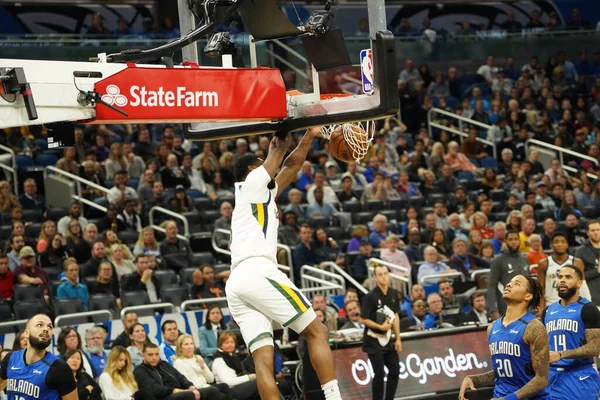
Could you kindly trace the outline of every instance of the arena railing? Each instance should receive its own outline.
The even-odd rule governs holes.
[[[319,293],[328,297],[331,296],[344,295],[346,290],[344,278],[335,273],[329,272],[322,269],[307,265],[301,266],[300,275],[302,289],[299,289],[309,297],[308,294],[315,294]]]
[[[45,166],[43,172],[44,178],[44,182],[46,182],[49,172],[53,172],[54,174],[61,175],[75,182],[78,194],[72,195],[73,199],[81,203],[97,209],[104,212],[107,212],[107,208],[103,206],[85,198],[80,194],[82,193],[81,186],[82,183],[90,187],[100,191],[106,195],[110,192],[108,189],[104,187],[87,180],[63,170],[60,169],[53,166]]]
[[[471,279],[474,280],[478,275],[482,275],[489,274],[491,271],[491,269],[479,269],[471,272]]]
[[[486,131],[493,127],[490,125],[486,124],[455,114],[455,113],[446,111],[438,108],[432,107],[427,114],[429,137],[433,137],[432,134],[433,128],[435,128],[453,133],[459,136],[462,143],[463,138],[470,136],[467,133],[462,131],[463,127],[463,122],[469,125],[473,125],[485,129]],[[431,118],[433,113],[442,115],[459,120],[459,129],[455,129],[448,126],[445,126],[436,122]],[[478,135],[477,141],[491,147],[493,152],[493,157],[497,159],[497,149],[495,143],[481,138]]]
[[[279,243],[278,242],[277,248],[285,251],[288,265],[278,264],[278,268],[286,273],[294,283],[294,271],[292,267],[293,265],[291,249],[289,246]],[[222,248],[217,245],[214,233],[211,238],[211,243],[214,250],[218,253],[226,255],[231,256],[231,251]],[[214,230],[214,232],[218,232],[229,236],[232,233],[228,230],[220,228]]]
[[[357,281],[349,274],[342,268],[335,263],[331,261],[322,262],[319,266],[325,270],[331,272],[335,273],[341,276],[346,280],[352,284],[355,288],[365,294],[369,292],[362,284]]]
[[[181,311],[184,312],[190,311],[194,311],[194,309],[190,308],[190,306],[207,304],[214,303],[224,302],[227,303],[227,298],[225,297],[219,297],[217,298],[197,299],[187,300],[181,303]]]
[[[380,259],[374,258],[370,258],[367,262],[369,283],[374,279],[374,272],[375,266],[380,265],[399,270],[407,275],[405,276],[394,273],[390,271],[391,285],[394,289],[402,291],[405,295],[409,293],[411,289],[412,285],[412,281],[409,277],[411,276],[411,271],[404,267],[396,264],[390,263]]]
[[[438,273],[433,274],[425,275],[418,281],[422,285],[426,285],[425,281],[428,279],[437,278],[448,278],[450,279],[455,278],[460,278],[464,283],[465,277],[461,272],[457,271],[454,272]]]
[[[155,230],[164,233],[167,231],[163,228],[161,226],[154,224],[154,214],[157,212],[165,214],[175,219],[182,221],[184,230],[184,234],[183,236],[179,234],[176,236],[179,238],[187,241],[189,236],[189,223],[186,217],[176,213],[172,211],[159,206],[155,206],[150,209],[149,214],[149,225]]]
[[[140,311],[152,310],[153,311],[157,309],[165,309],[169,313],[176,313],[177,309],[175,305],[171,303],[152,303],[152,304],[124,307],[120,313],[121,319],[124,319],[126,313],[131,311],[137,313]]]
[[[8,157],[4,154],[0,154],[0,168],[4,169],[4,170],[9,172],[12,176],[13,192],[16,197],[20,196],[19,195],[18,190],[18,170],[16,162],[16,155],[14,151],[10,148],[4,145],[0,145],[0,150],[5,151],[10,158],[11,164],[10,166],[4,163],[5,160],[8,161]]]
[[[4,322],[0,322],[0,335],[5,335],[11,333],[15,334],[25,328],[26,325],[28,321],[27,319],[24,319],[20,320],[13,320]],[[11,331],[10,332],[7,330],[11,329]]]
[[[540,148],[548,149],[554,152],[558,152],[558,158],[560,162],[562,167],[569,172],[578,173],[579,169],[570,166],[565,163],[564,159],[564,155],[566,154],[573,157],[576,157],[582,160],[586,160],[592,162],[597,168],[599,164],[598,160],[592,157],[575,151],[551,144],[535,139],[530,139],[526,141],[526,153],[529,154],[529,150],[531,146],[542,147]],[[598,179],[598,175],[587,173],[587,176],[592,179]]]
[[[89,317],[102,316],[107,317],[98,321],[109,321],[113,320],[113,315],[111,311],[107,310],[98,310],[96,311],[91,311],[76,313],[64,314],[56,317],[54,321],[54,326],[57,327],[64,326],[60,323],[65,320],[71,322],[63,325],[65,326],[70,325],[77,325],[82,323],[86,323],[89,321],[81,321],[81,319],[86,319]],[[70,320],[78,320],[75,324]],[[95,320],[90,322],[96,322]]]

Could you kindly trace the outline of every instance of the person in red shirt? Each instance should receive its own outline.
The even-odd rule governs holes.
[[[9,261],[8,256],[4,253],[0,253],[0,299],[5,300],[12,300],[13,294],[14,277],[12,273],[9,268]]]
[[[490,239],[494,238],[494,232],[491,227],[487,226],[488,220],[487,216],[482,212],[480,211],[473,214],[471,218],[471,223],[472,227],[471,230],[476,230],[480,232],[483,239]]]

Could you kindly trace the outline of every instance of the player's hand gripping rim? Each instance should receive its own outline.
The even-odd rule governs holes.
[[[471,377],[467,376],[462,382],[459,394],[459,400],[468,400],[465,396],[465,391],[466,393],[467,389],[475,391],[477,390],[475,387]]]

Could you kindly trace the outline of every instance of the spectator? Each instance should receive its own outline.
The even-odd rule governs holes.
[[[368,277],[368,270],[366,262],[371,257],[372,247],[370,240],[367,238],[363,238],[360,242],[360,250],[361,254],[358,255],[354,261],[353,265],[351,267],[351,276],[359,282],[364,282]]]
[[[25,334],[25,330],[22,330],[15,335],[15,338],[13,342],[12,351],[18,351],[16,350],[26,349],[29,345],[29,336]]]
[[[373,181],[372,183],[367,184],[362,194],[361,201],[363,204],[370,200],[380,200],[387,203],[388,194],[384,184],[385,175],[380,172],[374,174]]]
[[[575,197],[573,191],[567,190],[564,194],[564,199],[563,197],[561,208],[557,210],[556,216],[558,221],[565,220],[568,214],[574,214],[579,218],[583,217],[583,213],[580,210]]]
[[[478,130],[473,127],[469,129],[469,134],[468,138],[464,139],[461,145],[461,151],[467,158],[472,159],[480,159],[484,158],[488,156],[484,149],[484,145],[478,140],[479,136]]]
[[[418,70],[414,68],[413,60],[409,59],[405,63],[405,68],[400,72],[399,76],[399,80],[403,82],[411,91],[414,89],[414,85],[421,82],[421,78],[420,74]]]
[[[316,258],[317,264],[328,261],[339,261],[337,262],[343,265],[344,258],[340,254],[340,249],[339,249],[336,241],[328,235],[324,228],[316,228],[313,235],[312,250],[314,253]]]
[[[114,296],[118,307],[121,308],[121,304],[119,283],[117,279],[113,276],[113,269],[112,265],[108,262],[102,262],[98,269],[98,274],[94,283],[88,289],[91,295],[96,294],[105,294]]]
[[[109,203],[114,204],[120,207],[124,206],[127,200],[132,200],[139,201],[137,193],[133,188],[127,186],[128,180],[128,176],[126,171],[122,170],[115,173],[113,180],[114,186],[109,191],[106,196]]]
[[[86,346],[87,350],[86,353],[90,360],[94,371],[94,378],[97,379],[104,371],[108,357],[103,345],[104,343],[106,331],[101,327],[96,326],[86,330]]]
[[[38,194],[37,193],[37,187],[36,182],[33,178],[25,179],[23,186],[24,190],[24,194],[20,196],[19,201],[23,209],[28,210],[38,209],[45,213],[46,211],[46,205],[44,197]]]
[[[346,172],[341,177],[350,176],[353,180],[352,190],[363,190],[367,186],[368,182],[364,175],[358,172],[358,166],[356,162],[352,161],[346,164]]]
[[[447,209],[443,201],[437,199],[434,203],[434,212],[436,220],[436,229],[440,229],[444,230],[448,229],[448,220]]]
[[[585,241],[585,237],[583,233],[579,229],[579,223],[578,219],[576,215],[572,213],[566,215],[565,222],[565,233],[570,247],[577,247],[582,245]]]
[[[459,216],[461,224],[461,228],[468,231],[471,231],[472,227],[471,220],[475,212],[475,205],[470,202],[466,202],[463,207],[463,211]]]
[[[165,239],[160,246],[160,252],[167,266],[177,272],[182,268],[185,268],[191,264],[192,260],[192,256],[191,249],[187,240],[185,240],[178,238],[179,230],[176,223],[173,221],[168,221],[165,225]]]
[[[352,185],[353,181],[351,176],[344,175],[341,180],[341,192],[337,196],[339,202],[343,204],[346,201],[358,201],[357,197],[352,189]]]
[[[40,253],[44,252],[47,248],[52,239],[56,233],[56,226],[54,222],[49,219],[42,224],[42,228],[38,237],[38,241],[36,247],[36,252]]]
[[[130,178],[135,179],[140,179],[146,168],[145,162],[141,157],[134,154],[132,150],[132,144],[128,142],[124,142],[121,146],[121,150],[123,158],[127,161],[127,167],[126,169]]]
[[[207,313],[207,317],[204,325],[199,328],[198,332],[200,352],[201,355],[208,360],[212,361],[215,357],[217,352],[217,346],[218,340],[222,332],[226,331],[226,326],[221,309],[215,305],[209,307]]]
[[[43,268],[61,268],[63,265],[63,261],[69,257],[68,251],[65,246],[66,242],[65,238],[60,234],[55,234],[51,241],[51,245],[43,252],[38,256],[38,264]]]
[[[300,241],[298,224],[297,223],[297,214],[293,211],[283,212],[282,224],[278,230],[278,241],[281,243],[291,247],[294,247],[298,245]]]
[[[388,224],[387,217],[381,214],[378,214],[373,217],[373,222],[374,230],[369,234],[369,239],[373,248],[381,248],[381,242],[385,241],[386,239],[391,233],[388,229]]]
[[[105,163],[106,179],[111,180],[113,179],[114,174],[120,171],[125,171],[128,169],[127,160],[123,155],[120,143],[113,143],[110,147],[110,152],[108,158]]]
[[[429,243],[432,235],[436,229],[436,218],[435,214],[433,212],[429,213],[425,216],[425,227],[422,231],[421,240],[421,242],[425,243]]]
[[[451,268],[447,265],[439,261],[438,253],[435,247],[431,246],[427,246],[424,250],[424,263],[419,267],[418,272],[418,279],[419,283],[430,284],[434,284],[438,283],[441,278],[439,277],[431,278],[427,278],[428,275],[439,274],[452,273]]]
[[[229,275],[230,271],[228,270],[215,275],[214,269],[213,265],[205,264],[194,272],[195,275],[198,270],[201,275],[201,277],[191,290],[192,297],[197,299],[218,298],[225,298],[225,280]]]
[[[83,370],[83,362],[84,357],[82,352],[79,348],[74,350],[67,350],[63,357],[64,361],[68,364],[72,371],[77,385],[78,399],[85,400],[102,400],[101,389],[90,375]]]
[[[173,364],[174,368],[185,376],[194,386],[200,393],[201,399],[225,400],[231,397],[229,386],[224,383],[211,385],[215,380],[214,375],[201,356],[194,354],[194,341],[191,335],[183,334],[177,339],[176,348],[176,356]]]
[[[338,204],[338,200],[334,190],[325,180],[325,176],[323,171],[315,171],[314,176],[314,182],[307,190],[307,202],[311,205],[316,202],[315,189],[322,189],[323,195],[323,202],[333,205]]]
[[[481,269],[486,269],[490,268],[490,263],[481,258],[467,252],[467,243],[464,239],[456,238],[452,243],[452,247],[453,253],[447,264],[451,267],[451,268],[460,272],[469,280],[472,280],[471,273],[476,270]],[[478,275],[476,282],[478,287],[484,287],[484,281],[485,277],[482,275]]]
[[[163,184],[159,181],[154,181],[152,188],[152,197],[146,200],[143,206],[145,217],[147,217],[149,212],[152,208],[156,206],[166,208],[168,203],[168,199],[165,193],[164,194],[164,189]]]
[[[241,400],[256,400],[260,399],[255,374],[248,374],[244,367],[241,359],[236,350],[237,347],[235,334],[231,332],[224,332],[219,338],[219,347],[212,365],[213,372],[217,381],[220,381],[229,385],[232,397]]]
[[[133,149],[134,154],[141,157],[145,162],[154,157],[155,153],[154,145],[152,144],[148,128],[141,128],[138,134],[138,140]]]
[[[502,246],[504,242],[506,234],[506,224],[502,222],[496,222],[493,229],[494,231],[494,236],[491,240],[492,246],[493,244],[494,254],[498,254],[502,251]]]
[[[479,254],[483,241],[481,234],[479,230],[471,230],[469,233],[468,248],[468,252],[472,254]]]
[[[14,276],[9,267],[9,259],[7,255],[3,253],[0,253],[0,300],[7,301],[11,301],[13,297]]]
[[[445,280],[439,283],[439,293],[442,298],[443,304],[443,309],[450,308],[457,308],[460,310],[468,303],[468,299],[461,295],[454,295],[454,289],[450,281]]]
[[[170,189],[174,188],[180,185],[187,189],[191,186],[188,176],[184,174],[182,169],[178,167],[177,162],[178,162],[177,158],[175,154],[170,154],[166,160],[166,165],[161,168],[160,172],[161,176],[161,180],[165,188]]]
[[[506,306],[505,302],[501,300],[502,297],[499,290],[500,287],[504,287],[512,278],[518,275],[530,276],[530,273],[528,260],[519,252],[520,240],[519,232],[513,231],[509,231],[506,235],[505,241],[506,245],[506,249],[497,256],[492,263],[487,291],[487,301],[492,319],[497,319],[504,313]]]
[[[154,400],[152,394],[138,391],[138,385],[133,375],[131,357],[126,349],[122,346],[117,346],[113,347],[109,354],[104,371],[100,376],[98,384],[102,390],[102,394],[105,400],[128,400],[132,399],[139,400]]]
[[[478,324],[487,324],[492,321],[487,311],[486,306],[486,299],[484,293],[475,293],[471,295],[470,301],[471,309],[466,315],[466,321],[471,322]]]
[[[230,239],[230,235],[216,231],[219,229],[230,231],[231,227],[231,222],[233,207],[231,203],[226,201],[221,204],[219,210],[221,216],[214,223],[213,234],[218,247],[225,249],[229,249]]]
[[[206,184],[197,169],[193,168],[192,163],[192,156],[186,153],[183,157],[182,166],[181,170],[182,170],[184,176],[189,180],[190,184],[189,189],[196,190],[203,194],[203,195],[207,195],[208,189]]]
[[[408,243],[404,250],[405,253],[411,262],[420,262],[424,260],[424,251],[421,245],[421,234],[418,228],[413,228],[409,230],[407,237]],[[413,275],[417,272],[413,270]]]
[[[106,250],[104,245],[102,241],[96,241],[92,246],[91,257],[86,263],[81,266],[81,275],[85,277],[97,276],[100,263],[108,260],[106,257]]]
[[[84,312],[88,310],[89,291],[87,287],[79,282],[79,268],[77,264],[74,260],[72,261],[65,262],[64,269],[66,280],[57,288],[57,299],[77,299],[81,300]],[[98,376],[100,374],[94,374],[94,376]]]
[[[360,321],[360,306],[357,300],[350,300],[345,302],[343,309],[345,310],[345,314],[347,318],[346,322],[342,325],[340,329],[344,330],[345,329],[364,329],[364,325]]]
[[[540,260],[548,257],[548,255],[542,251],[542,240],[540,236],[536,234],[532,234],[530,237],[528,242],[530,249],[525,255],[527,257],[530,267],[538,264]],[[536,273],[537,271],[532,269],[532,273]]]
[[[449,243],[452,243],[455,238],[461,238],[464,240],[468,240],[468,235],[469,231],[461,227],[461,223],[459,215],[457,213],[453,213],[448,216],[448,227],[445,232],[445,235]]]
[[[432,231],[432,232],[427,243],[435,247],[441,260],[446,261],[451,254],[451,250],[447,248],[447,240],[444,231],[441,229],[436,229]]]
[[[119,281],[123,276],[134,273],[136,269],[134,263],[130,260],[126,259],[124,256],[122,245],[118,243],[114,243],[110,248],[111,252],[110,260],[115,269]]]
[[[400,242],[397,236],[393,234],[389,234],[385,240],[385,244],[386,245],[382,246],[380,256],[382,260],[393,264],[405,268],[407,272],[405,272],[399,269],[390,268],[391,272],[401,275],[406,276],[410,278],[412,268],[409,260],[407,256],[403,251],[399,249]]]
[[[139,235],[133,251],[133,255],[136,256],[140,254],[153,255],[159,260],[161,259],[161,255],[159,249],[159,245],[155,237],[153,227],[146,227],[141,230]]]
[[[427,297],[428,312],[423,321],[424,325],[426,329],[432,329],[436,327],[441,327],[442,321],[443,303],[442,298],[439,294],[435,293],[430,293]]]
[[[520,244],[519,251],[523,252],[527,252],[530,250],[529,245],[529,240],[530,236],[534,233],[535,229],[535,220],[532,218],[525,218],[523,221],[521,231],[519,232]]]
[[[136,322],[131,326],[127,332],[130,340],[130,345],[127,349],[131,357],[132,364],[134,368],[142,364],[143,362],[143,354],[144,348],[147,344],[151,344],[146,332],[144,325],[138,322]]]
[[[137,191],[140,201],[144,204],[150,201],[153,197],[153,189],[154,183],[156,179],[154,172],[150,169],[146,169],[144,172],[143,177],[139,184]]]
[[[25,246],[25,241],[24,236],[20,235],[12,235],[10,242],[10,246],[11,250],[7,255],[9,259],[9,268],[12,272],[21,264],[20,254],[20,250]]]
[[[303,265],[309,265],[311,266],[316,265],[316,260],[315,255],[312,249],[311,236],[312,238],[312,230],[308,224],[302,224],[300,227],[300,243],[297,247],[292,250],[292,258],[294,266],[294,276],[298,278],[300,275],[300,270]]]
[[[130,328],[139,322],[137,314],[133,311],[130,310],[125,312],[122,323],[123,323],[123,330],[113,341],[113,347],[120,346],[125,348],[129,347],[132,343],[129,336],[129,332]]]
[[[179,214],[187,213],[195,211],[195,207],[193,202],[191,198],[187,196],[185,188],[181,185],[177,185],[175,189],[175,195],[169,202],[169,208]]]
[[[459,148],[458,143],[453,141],[448,144],[448,151],[444,158],[445,162],[451,167],[453,171],[475,172],[478,168],[473,164],[471,163],[465,155],[459,152]]]
[[[500,25],[501,29],[503,29],[510,32],[517,32],[521,30],[522,28],[522,24],[515,19],[515,13],[512,11],[508,11],[506,17],[506,21],[505,21]]]
[[[493,229],[488,226],[488,219],[485,213],[479,211],[474,213],[471,219],[472,230],[478,231],[481,235],[482,239],[491,239],[494,237],[494,233]]]
[[[152,303],[160,302],[160,283],[153,274],[151,269],[149,269],[148,262],[148,257],[145,255],[138,255],[135,259],[136,272],[124,276],[122,283],[122,291],[127,292],[142,291],[147,293],[150,301]]]
[[[436,96],[437,97],[441,97],[445,98],[451,95],[449,86],[447,82],[445,82],[444,77],[441,73],[437,73],[434,75],[434,79],[427,88],[427,96],[432,97]]]
[[[479,67],[476,73],[484,79],[490,86],[493,82],[494,77],[495,78],[498,71],[498,68],[494,66],[494,57],[490,55],[486,59],[485,64]]]
[[[91,362],[87,356],[82,350],[82,343],[81,338],[78,332],[73,327],[67,326],[62,328],[57,340],[57,351],[59,355],[63,357],[69,351],[73,351],[78,350],[82,352],[83,369],[89,376],[93,375],[93,369],[91,365]]]
[[[79,173],[79,176],[88,181],[100,187],[104,187],[104,177],[103,171],[100,164],[94,161],[84,161],[82,165],[84,170]],[[91,185],[81,182],[81,195],[87,199],[93,200],[104,196],[104,192],[96,188]]]
[[[49,280],[47,274],[43,269],[36,265],[35,254],[34,250],[29,246],[25,246],[19,251],[19,256],[21,260],[21,264],[14,270],[14,275],[15,283],[35,285],[39,285],[42,286],[45,297],[48,295],[48,286]]]
[[[423,299],[418,299],[412,303],[411,314],[410,316],[404,317],[400,320],[400,332],[412,331],[425,330],[424,320],[427,314],[427,307]]]
[[[72,220],[77,220],[82,228],[82,230],[86,228],[88,224],[88,220],[81,215],[82,208],[81,203],[77,202],[72,202],[69,211],[69,215],[62,217],[58,222],[57,226],[57,230],[61,235],[66,235],[68,228],[69,222]]]
[[[550,196],[547,196],[547,189],[546,185],[542,180],[535,185],[537,194],[536,197],[536,203],[540,204],[544,209],[549,211],[556,212],[556,208],[557,208],[555,203]]]
[[[411,288],[410,295],[405,297],[400,307],[403,312],[410,317],[412,313],[413,306],[415,301],[420,300],[425,300],[425,291],[423,286],[419,284],[414,284]]]
[[[79,165],[76,159],[77,154],[74,147],[66,147],[63,152],[63,158],[59,159],[55,167],[71,174],[78,175],[79,171]]]
[[[91,249],[91,245],[83,234],[83,231],[80,224],[77,220],[71,220],[67,226],[66,241],[66,248],[67,252],[75,257],[78,263],[79,264],[83,264],[89,260]],[[86,231],[91,231],[96,232],[97,237],[97,227],[93,224],[88,224],[86,227]]]
[[[108,35],[111,33],[104,26],[104,20],[101,14],[97,13],[93,15],[92,20],[91,26],[88,28],[87,33],[89,35]]]
[[[144,346],[143,353],[143,363],[134,369],[134,375],[138,384],[140,389],[152,393],[157,400],[165,399],[172,400],[200,400],[200,394],[190,381],[168,363],[160,360],[158,346],[152,343],[148,343]]]
[[[161,329],[163,340],[159,346],[159,355],[161,360],[167,362],[172,365],[176,355],[176,346],[177,340],[179,336],[179,330],[177,324],[174,320],[168,320],[162,322]]]

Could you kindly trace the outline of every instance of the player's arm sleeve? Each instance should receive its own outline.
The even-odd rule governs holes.
[[[251,171],[246,177],[243,189],[243,194],[246,199],[251,202],[267,202],[269,194],[268,184],[273,180],[263,165]]]
[[[49,389],[56,390],[59,394],[61,396],[67,395],[77,389],[77,386],[72,372],[69,366],[63,360],[57,360],[49,368],[46,378],[46,384]]]
[[[3,380],[7,380],[7,372],[9,365],[9,360],[12,353],[10,353],[5,356],[0,365],[0,379]]]
[[[582,308],[581,313],[581,317],[584,323],[585,329],[600,329],[600,310],[592,303],[586,303]]]

